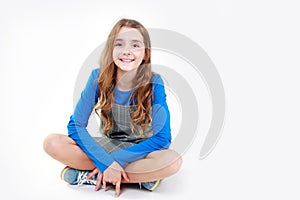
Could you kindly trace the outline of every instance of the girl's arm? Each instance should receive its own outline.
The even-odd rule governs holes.
[[[93,110],[94,106],[97,101],[95,98],[96,94],[97,83],[97,79],[99,75],[99,68],[92,71],[84,90],[82,91],[81,96],[76,106],[73,114],[70,118],[68,125],[68,134],[87,155],[93,162],[98,169],[103,173],[107,167],[111,165],[115,160],[101,148],[94,140],[88,132],[86,128],[88,123],[88,120]]]
[[[168,148],[171,143],[170,119],[170,115],[166,101],[166,96],[163,81],[159,75],[155,75],[152,80],[154,92],[154,95],[152,109],[152,122],[153,136],[150,138],[133,146],[119,150],[110,154],[123,168],[127,163],[135,161],[145,157],[151,152]]]

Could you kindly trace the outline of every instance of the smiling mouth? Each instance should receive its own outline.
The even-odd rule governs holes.
[[[124,63],[130,63],[134,61],[134,59],[126,58],[119,58],[120,61]]]

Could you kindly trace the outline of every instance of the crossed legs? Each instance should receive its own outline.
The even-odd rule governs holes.
[[[177,153],[169,148],[165,150],[157,151],[150,153],[144,158],[128,164],[124,169],[127,174],[129,178],[131,183],[145,182],[163,179],[172,175],[176,173],[180,169],[182,162],[181,156]],[[92,161],[81,149],[71,138],[65,135],[59,134],[52,134],[47,136],[44,142],[44,148],[45,152],[55,159],[68,166],[75,169],[84,170],[92,170],[96,168]]]

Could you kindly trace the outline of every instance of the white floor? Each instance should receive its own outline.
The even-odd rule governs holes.
[[[236,199],[296,199],[300,196],[298,190],[297,180],[299,180],[299,163],[288,157],[279,159],[265,152],[257,152],[249,150],[249,146],[245,148],[240,147],[239,152],[235,149],[238,145],[229,146],[229,140],[223,137],[222,142],[220,142],[215,150],[210,156],[203,160],[197,160],[197,139],[189,151],[183,156],[184,162],[181,170],[176,175],[164,180],[154,193],[143,190],[139,190],[138,185],[126,185],[122,187],[121,199],[196,199]],[[22,199],[26,200],[41,199],[114,199],[114,190],[94,192],[92,186],[69,186],[59,179],[61,170],[64,166],[51,158],[42,151],[42,136],[40,142],[30,143],[30,138],[24,139],[2,142],[1,163],[2,179],[0,183],[1,193],[7,199]]]
[[[8,167],[2,177],[3,181],[0,183],[2,194],[10,199],[90,199],[114,199],[114,188],[110,186],[108,191],[101,190],[97,192],[94,191],[94,186],[71,186],[60,180],[60,174],[61,170],[64,166],[51,158],[44,153],[37,152],[34,154],[27,154],[30,158],[26,159],[23,153],[22,158],[16,158],[19,160],[12,160],[12,163],[17,164],[10,167],[4,165],[4,167]],[[122,192],[120,198],[125,199],[181,199],[188,196],[196,196],[197,188],[194,181],[190,177],[192,171],[189,167],[187,159],[186,162],[179,173],[163,181],[155,192],[149,192],[145,190],[140,190],[138,184],[126,184],[122,185]],[[20,150],[24,153],[27,150]],[[193,162],[197,165],[197,161]]]

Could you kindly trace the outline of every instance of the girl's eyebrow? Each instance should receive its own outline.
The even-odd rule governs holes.
[[[130,41],[132,42],[136,42],[143,43],[141,41],[137,39],[133,39],[133,40]],[[114,41],[125,41],[123,39],[119,38],[118,38]]]
[[[142,43],[140,40],[130,40],[133,42],[137,42]]]

